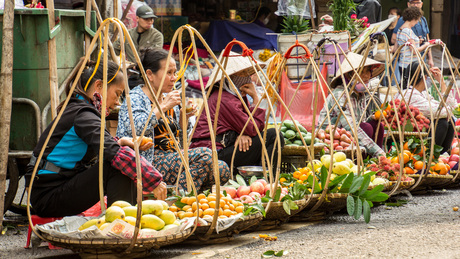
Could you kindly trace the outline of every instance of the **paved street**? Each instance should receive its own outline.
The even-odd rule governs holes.
[[[260,258],[261,254],[268,250],[285,250],[289,251],[283,258],[300,258],[310,256],[317,258],[459,258],[460,245],[458,241],[460,237],[460,212],[454,212],[452,208],[460,205],[460,189],[450,189],[429,192],[425,194],[413,196],[408,204],[398,207],[390,207],[383,205],[373,209],[371,223],[366,225],[362,220],[356,221],[344,213],[337,213],[328,219],[320,222],[289,223],[276,230],[248,233],[237,236],[234,241],[216,245],[196,246],[180,244],[164,248],[153,252],[149,258]],[[80,258],[68,250],[49,250],[43,243],[32,256],[33,249],[24,249],[27,231],[25,225],[18,227],[19,233],[14,229],[9,229],[6,235],[0,237],[0,258],[5,258],[15,254],[14,258]],[[277,241],[265,241],[257,238],[259,233],[274,235],[278,237]],[[408,200],[408,196],[404,195],[393,197],[393,201],[399,199]],[[9,223],[13,219],[9,213]]]

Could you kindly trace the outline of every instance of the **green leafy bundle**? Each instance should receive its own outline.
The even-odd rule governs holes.
[[[351,28],[351,23],[350,12],[356,9],[356,6],[353,0],[333,0],[333,1],[329,3],[329,9],[332,11],[333,23],[334,30],[350,30]]]
[[[304,32],[310,29],[309,22],[309,20],[304,19],[300,16],[296,15],[290,15],[286,17],[285,17],[282,24],[280,25],[284,28],[281,31],[284,33],[290,33],[295,32],[296,34]]]

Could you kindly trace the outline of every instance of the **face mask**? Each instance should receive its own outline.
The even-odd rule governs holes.
[[[269,21],[269,17],[265,18],[263,22],[265,26],[266,25],[267,25]]]
[[[393,18],[398,16],[396,15],[388,15],[388,19],[392,19]]]
[[[360,82],[358,82],[355,86],[354,91],[355,91],[359,93],[365,93],[367,89],[367,86],[363,84]],[[354,83],[353,83],[349,86],[353,86]]]

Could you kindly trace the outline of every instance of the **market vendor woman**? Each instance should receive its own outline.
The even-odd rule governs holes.
[[[338,127],[351,131],[351,127],[355,127],[354,123],[362,121],[357,129],[359,144],[365,148],[368,155],[375,156],[383,155],[386,153],[382,150],[383,142],[383,125],[378,126],[378,122],[374,119],[373,112],[376,108],[375,104],[367,90],[370,79],[380,75],[383,71],[384,67],[380,62],[367,58],[360,74],[363,84],[357,78],[356,73],[352,70],[361,71],[359,66],[364,58],[363,56],[351,52],[346,55],[350,62],[345,59],[341,66],[345,81],[344,83],[340,71],[337,71],[336,77],[331,81],[332,94],[327,97],[325,105],[321,111],[318,122],[324,129],[329,123],[326,109],[329,109],[331,125],[335,125],[338,119]],[[345,93],[345,88],[348,84],[350,95],[350,102],[348,102]],[[343,111],[341,112],[332,96],[335,97]],[[377,95],[373,99],[379,104],[380,101]],[[349,84],[350,80],[355,80],[359,83],[352,82]],[[356,85],[352,91],[351,92],[352,85]],[[356,122],[352,118],[353,113]]]
[[[48,142],[39,165],[31,193],[31,203],[35,214],[41,217],[60,217],[78,214],[88,209],[99,201],[99,170],[98,155],[100,147],[101,113],[105,116],[119,104],[119,99],[124,89],[124,83],[123,76],[116,64],[109,61],[106,67],[101,63],[97,68],[92,64],[84,70],[72,96]],[[104,192],[107,196],[108,205],[118,200],[123,200],[134,204],[136,195],[136,165],[132,139],[122,138],[117,141],[105,130],[104,143],[103,168],[103,182]],[[166,199],[166,186],[160,173],[145,159],[141,157],[141,165],[143,190],[151,192],[159,199]],[[40,152],[54,122],[52,122],[42,134],[33,152],[33,156],[28,166],[29,179]],[[106,97],[102,95],[104,69],[107,69],[108,84]],[[102,98],[105,98],[107,110],[101,111]],[[144,145],[140,149],[147,149],[152,145]],[[71,83],[66,90],[69,95]]]

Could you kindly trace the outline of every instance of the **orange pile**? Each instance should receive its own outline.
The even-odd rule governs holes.
[[[189,197],[182,197],[180,201],[186,204],[182,209],[174,205],[170,206],[169,209],[171,211],[180,219],[188,217],[196,217],[198,212],[200,218],[212,220],[214,215],[216,212],[215,208],[216,206],[216,193],[212,193],[207,196],[204,194],[198,194],[198,203],[195,196]],[[242,202],[233,200],[230,196],[224,197],[221,193],[220,201],[220,205],[218,213],[218,218],[224,219],[238,214],[243,212],[244,206]]]

